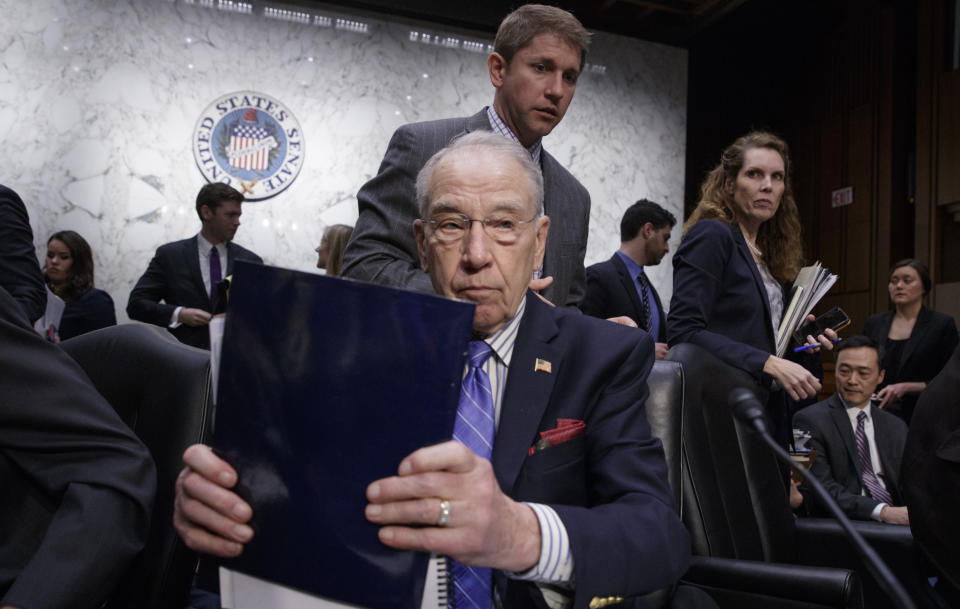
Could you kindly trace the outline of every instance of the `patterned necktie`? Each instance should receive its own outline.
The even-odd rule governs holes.
[[[493,351],[485,341],[470,341],[469,346],[469,362],[467,375],[463,378],[453,437],[481,457],[490,460],[495,432],[495,417],[493,396],[489,377],[482,367]],[[491,609],[492,569],[467,566],[451,560],[454,590],[452,598],[457,609]]]
[[[648,290],[649,290],[648,282],[643,271],[641,271],[637,276],[637,281],[640,287],[642,310],[642,328],[649,332],[651,328],[651,312],[649,302]]]
[[[220,255],[216,247],[211,247],[210,258],[210,294],[211,312],[216,310],[218,296],[217,285],[222,278]]]
[[[859,464],[862,472],[862,481],[870,496],[878,501],[893,506],[892,495],[882,486],[875,473],[873,467],[868,442],[865,431],[865,423],[867,416],[865,412],[861,411],[857,416],[856,439]]]

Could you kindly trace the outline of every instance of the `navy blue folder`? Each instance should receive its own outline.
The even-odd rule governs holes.
[[[223,561],[223,566],[330,599],[372,608],[418,609],[422,595],[428,555],[392,550],[377,540],[377,527],[364,519],[365,489],[374,480],[395,474],[400,461],[415,449],[451,438],[462,372],[471,331],[474,305],[434,296],[238,261],[234,268],[221,360],[214,446],[239,472],[238,492],[253,505],[255,536],[239,558]]]

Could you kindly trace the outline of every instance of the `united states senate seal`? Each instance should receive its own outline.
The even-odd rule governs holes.
[[[240,91],[221,96],[212,102],[200,116],[193,131],[193,152],[198,167],[209,182],[224,182],[242,192],[247,200],[262,200],[276,195],[291,185],[303,166],[304,144],[302,128],[290,109],[272,96],[252,91]]]

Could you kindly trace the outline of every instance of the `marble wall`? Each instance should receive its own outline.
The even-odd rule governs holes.
[[[128,294],[158,245],[195,234],[200,226],[192,205],[204,180],[193,159],[191,133],[202,112],[214,99],[232,91],[255,90],[283,101],[304,128],[305,158],[299,178],[279,196],[246,205],[237,242],[261,254],[267,263],[304,270],[314,268],[313,250],[328,223],[354,223],[357,189],[375,173],[393,129],[406,122],[471,114],[493,100],[485,60],[491,38],[483,34],[453,33],[445,27],[309,10],[309,24],[279,5],[215,0],[0,0],[0,182],[19,192],[28,205],[39,257],[45,252],[45,240],[54,230],[73,229],[84,235],[95,251],[97,285],[113,295],[119,319],[124,319]],[[659,201],[681,219],[684,178],[687,55],[685,50],[598,32],[574,100],[563,122],[543,143],[588,188],[593,198],[587,264],[606,259],[618,246],[622,211],[640,196]],[[672,294],[670,257],[649,273],[666,303]],[[460,42],[442,44],[448,34]]]

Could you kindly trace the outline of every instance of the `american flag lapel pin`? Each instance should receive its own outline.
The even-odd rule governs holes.
[[[534,372],[544,372],[548,374],[552,373],[552,367],[551,362],[540,358],[536,358],[535,363]]]

